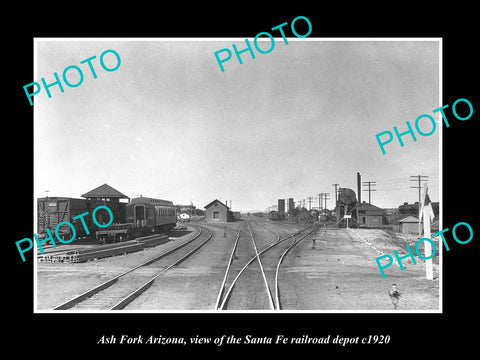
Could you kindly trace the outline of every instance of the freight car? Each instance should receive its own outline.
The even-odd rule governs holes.
[[[358,218],[357,205],[358,205],[355,191],[351,189],[347,188],[341,188],[339,193],[338,198],[336,209],[336,216],[337,226],[342,227],[358,227]]]
[[[95,208],[100,205],[108,206],[114,216],[113,223],[124,222],[125,216],[125,203],[106,203],[82,199],[62,197],[46,197],[37,199],[37,233],[40,238],[46,235],[46,229],[48,229],[53,233],[59,223],[68,222],[74,226],[77,239],[94,237],[96,231],[100,229],[94,223],[90,217],[84,217],[74,220],[73,218],[85,213],[92,213]],[[106,210],[102,209],[96,212],[96,218],[99,224],[107,224],[110,220],[110,216]],[[72,237],[72,229],[67,225],[63,225],[58,228],[58,235],[64,239],[68,239]],[[85,226],[89,229],[89,234],[86,233]],[[82,218],[85,223],[83,227]]]
[[[277,211],[270,211],[269,214],[269,219],[272,220],[276,221],[279,220],[279,215]]]

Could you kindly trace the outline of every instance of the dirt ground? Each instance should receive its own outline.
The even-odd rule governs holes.
[[[136,265],[146,261],[158,254],[192,238],[196,233],[195,229],[187,226],[187,231],[171,232],[169,242],[150,248],[141,251],[128,254],[100,259],[83,263],[56,263],[40,262],[36,263],[36,309],[41,310],[49,310],[78,295],[106,281]],[[69,247],[74,248],[80,247],[78,244],[72,243]],[[82,247],[88,247],[88,245],[79,245]],[[62,247],[67,247],[70,245],[63,245]]]
[[[433,258],[434,280],[425,280],[425,262],[417,258],[416,266],[409,258],[401,262],[406,268],[402,271],[396,262],[385,270],[386,278],[382,277],[374,258],[384,253],[392,255],[395,249],[401,256],[407,253],[405,245],[417,242],[415,237],[396,234],[392,235],[382,230],[366,229],[340,229],[319,231],[315,242],[309,240],[299,244],[282,266],[283,274],[281,286],[283,290],[282,305],[285,310],[301,309],[310,310],[343,310],[347,311],[368,310],[377,310],[394,311],[393,305],[388,294],[392,284],[396,284],[401,295],[397,310],[420,311],[429,311],[434,312],[439,310],[439,277],[438,254]]]
[[[385,270],[386,278],[382,278],[374,258],[383,254],[392,254],[395,249],[402,257],[406,252],[405,244],[411,244],[412,250],[417,237],[371,229],[328,229],[319,231],[315,236],[315,243],[310,236],[292,249],[283,262],[280,273],[280,294],[282,310],[288,311],[303,310],[326,311],[394,311],[388,292],[392,284],[396,284],[401,295],[397,311],[421,311],[434,312],[439,310],[439,253],[433,259],[434,281],[425,280],[425,266],[423,261],[417,258],[417,265],[413,264],[410,259],[402,261],[406,270],[401,270],[396,262]],[[125,310],[144,311],[181,310],[212,311],[220,287],[239,223],[211,224],[200,222],[214,229],[215,236],[198,252],[154,283],[149,290],[133,301]],[[36,308],[40,311],[48,310],[100,284],[135,265],[145,261],[164,251],[192,238],[197,232],[191,227],[177,237],[171,237],[168,243],[134,253],[82,263],[50,263],[40,262],[36,264]],[[297,231],[297,226],[257,219],[253,226],[260,248],[276,240],[276,234],[283,236]],[[271,281],[277,250],[266,254],[264,264],[267,280]],[[246,272],[247,283],[259,276],[259,272],[251,270]],[[236,255],[239,262],[243,258],[240,247]],[[255,310],[256,303],[247,301],[249,308]],[[264,292],[254,289],[260,296]]]

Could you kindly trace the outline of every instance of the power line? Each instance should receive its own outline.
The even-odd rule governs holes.
[[[311,205],[313,198],[314,197],[307,197],[307,198],[309,205],[309,210],[311,210]]]
[[[366,182],[362,182],[364,186],[368,186],[368,190],[362,190],[364,191],[368,191],[369,195],[369,217],[368,215],[369,221],[369,227],[371,227],[371,192],[377,190],[370,187],[375,186],[376,186],[376,182],[372,181],[368,181]]]
[[[339,201],[338,200],[338,195],[339,187],[337,191],[337,186],[341,185],[337,183],[331,185],[335,187],[335,202]]]
[[[365,182],[362,182],[364,186],[368,186],[368,190],[362,190],[364,191],[368,191],[369,195],[369,204],[371,204],[371,193],[372,191],[376,191],[376,189],[372,189],[371,186],[376,186],[376,182],[374,181],[369,181]]]
[[[410,188],[418,188],[418,193],[419,197],[418,206],[419,206],[418,211],[418,223],[419,237],[421,234],[421,224],[420,220],[421,202],[421,182],[424,181],[428,181],[428,176],[421,175],[418,175],[414,176],[410,176],[410,181],[418,181],[418,186],[410,186]]]
[[[325,219],[327,215],[327,200],[329,200],[330,194],[328,193],[322,193],[322,194],[324,197],[325,205],[324,207]]]

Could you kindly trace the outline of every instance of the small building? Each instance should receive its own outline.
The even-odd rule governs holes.
[[[408,216],[398,221],[400,222],[399,223],[399,232],[403,233],[418,234],[419,226],[419,221],[416,217],[412,216]]]
[[[205,220],[209,222],[226,222],[233,221],[234,217],[228,206],[220,201],[215,199],[204,207],[205,209]]]
[[[88,200],[96,200],[106,202],[119,202],[120,199],[130,199],[125,195],[107,184],[104,184],[82,195],[82,197]]]
[[[107,206],[112,211],[114,219],[113,223],[126,223],[125,213],[126,203],[119,200],[126,199],[130,202],[130,198],[107,184],[104,184],[82,195],[82,197],[86,199],[88,204],[88,211],[91,212],[98,206]],[[100,223],[105,223],[109,221],[109,216],[105,211],[99,214],[97,221]]]
[[[178,215],[178,220],[181,222],[189,222],[190,220],[190,215],[186,213],[182,213]]]
[[[406,217],[405,216],[400,216],[398,208],[385,208],[382,210],[384,210],[386,221],[387,224],[392,225],[398,225],[398,221],[400,217]]]
[[[357,206],[358,221],[360,226],[373,227],[377,227],[386,224],[386,220],[385,213],[384,209],[378,207],[374,205],[367,203],[364,201]]]
[[[186,214],[190,217],[196,214],[196,208],[193,204],[187,205],[178,204],[174,206],[176,206],[177,212],[179,214]]]
[[[419,203],[417,201],[413,204],[409,204],[405,201],[404,204],[399,206],[398,209],[398,214],[401,215],[410,215],[418,218],[419,207]],[[431,202],[432,208],[433,211],[435,216],[439,216],[439,202]]]

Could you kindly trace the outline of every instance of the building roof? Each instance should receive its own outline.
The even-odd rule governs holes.
[[[80,195],[84,198],[127,198],[129,197],[125,195],[107,184],[104,184],[100,186],[82,195]]]
[[[366,203],[367,202],[362,202],[357,206],[357,210],[362,211],[367,211],[372,212],[373,215],[375,213],[380,214],[378,213],[382,214],[385,212],[384,209],[378,207],[372,204]]]
[[[404,218],[400,220],[399,219],[399,223],[418,223],[419,220],[415,217],[411,216],[408,216]]]
[[[228,209],[229,210],[230,208],[225,204],[217,199],[214,200],[205,206],[203,207],[206,209],[210,207],[215,203],[217,202],[218,203],[222,205]]]

